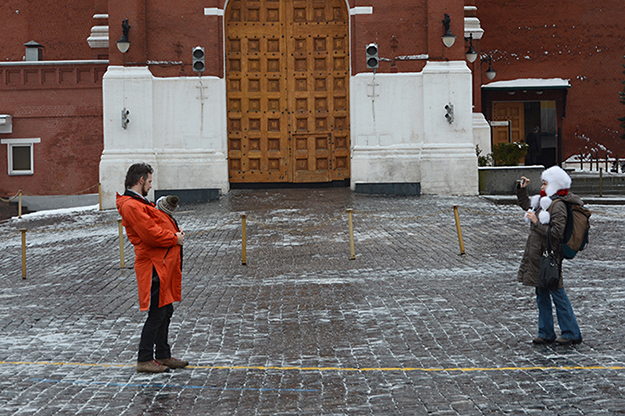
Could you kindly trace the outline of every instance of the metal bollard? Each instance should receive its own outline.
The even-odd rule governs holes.
[[[462,234],[460,223],[458,210],[458,206],[454,205],[453,207],[456,224],[460,248],[460,255],[465,255],[466,253],[465,252]]]
[[[21,231],[22,247],[22,278],[26,280],[26,233],[27,229],[24,228],[19,231]]]
[[[122,220],[118,218],[119,239],[120,260],[120,268],[125,268],[124,244],[123,235],[123,231]]]
[[[599,190],[599,196],[602,197],[603,179],[603,168],[600,168],[599,171],[600,175]]]
[[[241,217],[242,221],[242,265],[246,265],[246,216],[244,213]]]
[[[355,247],[354,243],[353,224],[353,216],[352,218],[353,210],[351,209],[347,209],[346,211],[348,214],[349,233],[350,243],[350,251],[351,255],[350,260],[354,260],[355,258]]]
[[[18,218],[22,219],[22,192],[20,189],[18,193],[19,198],[18,207]]]

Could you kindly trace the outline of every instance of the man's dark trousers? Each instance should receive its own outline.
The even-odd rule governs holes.
[[[174,309],[172,303],[159,308],[159,301],[160,281],[155,269],[153,269],[151,288],[151,298],[150,307],[148,311],[148,317],[143,327],[139,349],[138,361],[143,362],[150,361],[154,359],[166,359],[171,357],[170,345],[168,343],[168,330],[170,322]],[[154,358],[154,346],[156,346],[156,355]]]

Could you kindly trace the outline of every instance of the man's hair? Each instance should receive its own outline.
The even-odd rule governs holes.
[[[153,174],[153,168],[149,164],[145,163],[138,163],[130,166],[127,172],[125,183],[125,187],[126,189],[130,188],[135,185],[139,182],[140,178],[144,178],[144,180],[147,180],[149,174]]]

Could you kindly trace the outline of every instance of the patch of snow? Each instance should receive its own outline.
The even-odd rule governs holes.
[[[97,210],[99,209],[99,205],[96,205],[58,209],[39,211],[22,215],[22,219],[27,219],[38,218],[57,215],[62,215],[79,212],[83,212]],[[17,217],[13,219],[18,220]]]
[[[567,88],[571,87],[569,79],[554,78],[548,79],[536,79],[529,78],[525,79],[521,79],[492,82],[488,84],[488,89],[507,88]],[[526,55],[525,59],[530,59],[530,57]]]

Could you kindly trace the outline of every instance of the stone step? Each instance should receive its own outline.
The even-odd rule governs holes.
[[[572,192],[581,195],[598,195],[601,193],[605,195],[625,195],[625,175],[606,175],[600,178],[599,174],[593,174],[571,173],[570,175],[573,181],[571,189]]]

